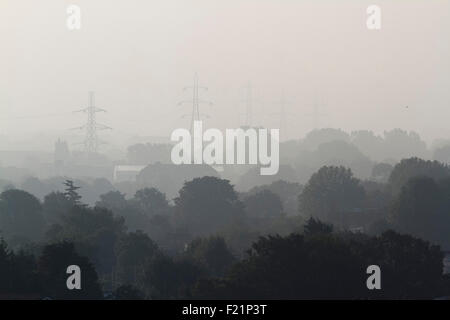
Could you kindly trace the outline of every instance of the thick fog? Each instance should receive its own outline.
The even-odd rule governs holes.
[[[366,129],[379,133],[396,128],[416,131],[428,142],[449,136],[450,74],[450,1],[376,1],[382,10],[382,29],[375,31],[368,30],[366,9],[373,1],[185,1],[116,1],[96,0],[59,1],[55,0],[29,1],[19,0],[0,2],[0,148],[5,149],[37,149],[52,150],[57,137],[65,138],[76,149],[76,143],[82,141],[84,132],[69,130],[86,122],[85,115],[71,113],[87,105],[88,91],[95,91],[97,106],[107,109],[107,113],[98,115],[98,121],[114,129],[101,134],[108,143],[105,149],[122,147],[142,137],[156,137],[167,140],[174,129],[189,126],[189,117],[181,117],[191,112],[189,104],[181,106],[177,102],[191,98],[191,93],[182,89],[194,82],[194,73],[198,74],[200,84],[210,89],[200,97],[214,103],[202,105],[202,112],[210,116],[204,126],[222,129],[239,127],[245,120],[245,86],[251,82],[253,97],[252,125],[276,128],[280,126],[280,100],[284,97],[287,120],[281,134],[283,139],[299,138],[315,127],[334,127],[348,131]],[[66,25],[68,5],[73,3],[81,7],[81,30],[69,30]],[[313,112],[316,103],[319,107],[315,117]]]
[[[0,299],[63,299],[152,300],[221,299],[262,301],[312,299],[450,299],[450,41],[450,1],[274,0],[171,0],[161,1],[115,0],[0,0]],[[189,301],[189,310],[183,309],[183,316],[196,313]],[[181,310],[165,306],[164,312]]]

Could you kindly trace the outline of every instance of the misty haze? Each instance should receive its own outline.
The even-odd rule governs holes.
[[[109,1],[1,0],[0,5],[0,299],[262,299],[450,299],[450,41],[450,0],[370,1],[361,0],[325,1],[227,0]],[[177,145],[177,132],[193,138]],[[239,132],[229,144],[231,132]]]

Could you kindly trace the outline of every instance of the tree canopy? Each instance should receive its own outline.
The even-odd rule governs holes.
[[[325,221],[340,224],[339,215],[347,211],[351,211],[360,208],[364,200],[365,192],[358,179],[354,178],[351,170],[343,167],[325,166],[312,175],[299,197],[299,209],[301,214],[306,217],[312,216]]]

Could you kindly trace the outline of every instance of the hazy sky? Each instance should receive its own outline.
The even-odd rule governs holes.
[[[377,132],[398,127],[419,132],[424,139],[450,138],[450,1],[350,1],[210,0],[206,1],[182,0],[147,1],[141,0],[0,0],[0,134],[13,136],[19,133],[50,132],[60,135],[68,132],[69,128],[82,125],[85,120],[83,115],[70,112],[86,106],[88,90],[96,91],[97,106],[107,109],[109,113],[99,115],[98,121],[113,127],[115,135],[144,135],[167,136],[176,128],[189,126],[189,119],[180,117],[190,111],[189,105],[177,106],[179,100],[190,99],[190,93],[182,88],[191,83],[197,71],[201,84],[209,87],[203,98],[214,102],[214,106],[202,109],[212,117],[204,122],[207,127],[234,128],[244,122],[243,86],[250,80],[254,90],[253,115],[255,125],[279,127],[279,118],[272,114],[279,111],[278,102],[283,91],[289,103],[285,109],[290,115],[287,134],[291,137],[302,135],[313,128],[312,105],[316,99],[322,102],[319,126],[339,127],[346,130],[369,129]],[[366,8],[371,4],[378,4],[382,10],[382,28],[378,31],[369,31],[366,26]],[[80,5],[82,26],[80,31],[70,31],[66,26],[68,4]]]

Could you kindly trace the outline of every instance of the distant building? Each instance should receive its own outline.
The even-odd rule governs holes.
[[[63,175],[63,168],[67,163],[70,157],[70,153],[68,145],[66,141],[63,141],[58,138],[59,139],[55,142],[54,157],[54,162],[55,174],[58,175]]]
[[[145,168],[147,166],[141,165],[116,165],[114,168],[113,176],[113,180],[116,182],[125,181],[135,181],[137,176],[141,170]]]
[[[59,139],[55,142],[54,161],[55,165],[57,164],[61,164],[63,165],[68,161],[70,157],[70,153],[68,145],[66,141],[63,141]]]

